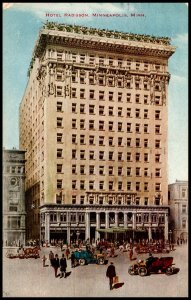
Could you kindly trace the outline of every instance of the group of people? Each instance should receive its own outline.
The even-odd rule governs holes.
[[[55,254],[51,251],[50,251],[49,256],[50,266],[52,266],[54,270],[55,276],[57,279],[58,275],[58,270],[60,267],[60,278],[65,277],[66,277],[67,261],[64,254],[63,253],[61,259],[59,259],[58,254]],[[44,254],[42,261],[43,259],[43,267],[47,266],[46,265],[45,263],[47,258],[46,257]]]

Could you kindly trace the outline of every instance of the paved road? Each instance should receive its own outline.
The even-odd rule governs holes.
[[[187,246],[183,245],[176,248],[170,255],[174,257],[174,262],[180,270],[179,273],[169,276],[162,274],[154,274],[144,277],[128,275],[128,268],[131,263],[127,253],[119,253],[117,257],[113,259],[109,258],[109,263],[111,260],[115,263],[117,273],[121,282],[125,283],[120,289],[109,290],[109,285],[108,278],[105,276],[107,265],[100,266],[95,264],[81,266],[71,269],[70,259],[68,265],[67,271],[72,273],[66,278],[55,278],[53,268],[49,266],[43,268],[42,261],[42,256],[44,253],[48,256],[50,248],[43,248],[40,259],[8,259],[3,254],[3,297],[188,297],[188,251]],[[61,258],[60,250],[52,248],[53,252],[58,253]],[[139,255],[138,258],[148,257],[148,255]],[[163,254],[159,256],[170,256],[167,254]]]

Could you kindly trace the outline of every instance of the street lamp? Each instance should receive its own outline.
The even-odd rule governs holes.
[[[172,231],[170,229],[169,234],[169,240],[171,246],[172,236]]]

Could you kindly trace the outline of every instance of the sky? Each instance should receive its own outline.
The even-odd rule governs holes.
[[[47,20],[61,23],[94,27],[104,29],[160,36],[167,36],[171,38],[171,44],[177,47],[175,52],[169,60],[169,70],[171,77],[169,85],[168,98],[168,184],[173,183],[177,180],[188,180],[188,3],[182,3],[93,3],[73,3],[3,3],[3,145],[6,149],[19,148],[19,106],[23,96],[28,81],[27,72],[32,56],[33,49],[40,29]],[[115,16],[104,17],[94,16],[92,14],[115,14]],[[51,17],[46,14],[57,14],[57,16]]]

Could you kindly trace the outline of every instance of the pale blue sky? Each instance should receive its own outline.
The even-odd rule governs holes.
[[[14,147],[19,148],[19,126],[18,121],[19,107],[28,79],[27,72],[35,42],[40,28],[46,20],[102,28],[120,31],[171,37],[173,45],[177,47],[175,54],[169,59],[169,71],[171,74],[171,78],[169,86],[169,129],[168,133],[169,139],[168,148],[169,162],[168,171],[169,183],[173,183],[176,179],[181,180],[188,180],[188,6],[184,3],[75,3],[16,3],[8,7],[4,8],[3,13],[3,146],[7,149]],[[125,14],[129,16],[115,17],[93,17],[92,13]],[[63,17],[65,13],[70,14],[88,14],[88,17]],[[51,18],[46,16],[46,13],[60,13],[62,17]],[[131,13],[140,14],[144,14],[144,17],[131,17]]]

